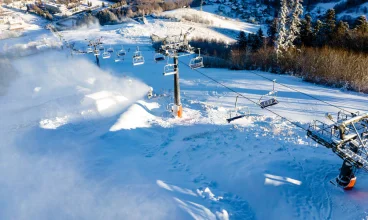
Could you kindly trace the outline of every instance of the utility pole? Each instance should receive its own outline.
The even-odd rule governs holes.
[[[175,53],[174,60],[174,73],[175,71],[174,78],[174,101],[175,105],[174,106],[174,110],[173,108],[175,115],[177,112],[177,115],[180,119],[182,116],[182,106],[180,100],[180,91],[179,76],[178,59],[177,53],[176,55]]]

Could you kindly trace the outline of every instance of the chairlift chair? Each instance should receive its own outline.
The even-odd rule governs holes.
[[[111,56],[111,54],[109,53],[110,52],[104,51],[102,55],[102,58],[105,59],[109,59]]]
[[[112,53],[114,52],[114,50],[111,46],[110,44],[110,46],[107,50],[107,52]]]
[[[115,62],[120,62],[124,61],[124,56],[119,56],[118,52],[115,59]]]
[[[165,60],[165,56],[163,54],[159,53],[155,53],[154,58],[154,59],[156,62],[160,61]]]
[[[126,51],[124,49],[122,45],[122,49],[118,51],[117,55],[120,56],[125,56],[126,55]]]
[[[134,66],[139,65],[145,64],[144,63],[145,61],[143,56],[142,55],[141,51],[139,51],[139,47],[137,45],[137,50],[134,52],[133,57],[133,64]]]
[[[167,59],[167,63],[164,67],[164,71],[163,75],[165,76],[172,75],[177,73],[176,68],[177,70],[176,65],[177,64],[169,63],[169,59]]]
[[[94,54],[95,56],[99,56],[100,54],[100,52],[97,48],[95,51],[94,49]]]
[[[276,97],[277,95],[277,91],[275,89],[275,81],[277,80],[273,80],[273,90],[266,94],[261,96],[258,102],[259,105],[262,109],[268,107],[275,105],[279,103]]]
[[[93,51],[92,47],[88,47],[86,51],[88,53],[93,53]]]
[[[104,46],[103,45],[99,45],[98,49],[100,50],[104,50]]]
[[[248,107],[245,108],[248,110],[240,112],[239,110],[240,110],[237,106],[238,97],[240,96],[236,96],[235,108],[234,111],[235,115],[232,115],[230,110],[230,114],[229,118],[226,119],[228,123],[232,122],[233,121],[250,115],[250,111]]]
[[[200,48],[198,48],[199,52],[199,55],[196,57],[190,60],[190,61],[189,65],[191,69],[196,69],[204,67],[203,62],[203,57],[200,56]]]

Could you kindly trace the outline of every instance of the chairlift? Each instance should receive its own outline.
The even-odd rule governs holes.
[[[94,49],[94,54],[95,56],[99,56],[100,55],[100,51],[96,49],[95,51]]]
[[[124,56],[119,56],[117,52],[117,55],[115,59],[115,62],[120,62],[124,61]]]
[[[144,62],[144,58],[141,52],[140,50],[139,52],[139,48],[137,45],[137,50],[134,52],[133,57],[133,64],[134,66],[139,65],[140,65],[144,64],[145,60]]]
[[[190,60],[190,61],[189,65],[191,69],[196,69],[204,67],[203,62],[203,57],[200,56],[200,48],[198,48],[199,52],[198,56]]]
[[[261,96],[258,102],[259,105],[262,109],[268,107],[275,105],[279,103],[276,97],[277,95],[277,91],[275,89],[275,84],[276,80],[274,78],[273,83],[273,90],[266,94]]]
[[[111,54],[109,53],[110,52],[104,51],[102,55],[103,60],[104,59],[107,59],[111,57]]]
[[[120,56],[125,56],[126,55],[126,51],[124,49],[122,45],[122,49],[118,51],[117,55]]]
[[[88,53],[93,53],[93,51],[92,47],[88,47],[86,51]]]
[[[114,52],[113,46],[112,48],[110,44],[110,46],[107,50],[107,52],[112,53]]]
[[[165,56],[163,54],[159,53],[155,53],[154,55],[154,59],[156,62],[160,61],[165,60]]]
[[[232,115],[230,110],[230,114],[229,118],[226,119],[229,124],[232,121],[245,117],[250,115],[250,111],[248,107],[246,107],[246,111],[242,110],[244,111],[238,111],[240,110],[237,106],[238,97],[240,96],[236,96],[235,108],[234,111],[235,115]]]
[[[177,65],[172,63],[169,63],[169,59],[167,59],[167,63],[164,67],[164,71],[163,75],[166,76],[175,74],[177,73],[176,69],[177,71]]]
[[[100,44],[98,48],[100,50],[104,50],[104,46]]]

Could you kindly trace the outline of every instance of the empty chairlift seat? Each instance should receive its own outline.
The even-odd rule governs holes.
[[[269,107],[275,105],[279,103],[277,99],[275,98],[270,98],[270,99],[263,101],[262,101],[259,103],[262,109],[263,108]]]
[[[108,59],[112,56],[111,55],[109,52],[105,51],[104,52],[102,56],[103,59]]]
[[[119,56],[125,56],[126,55],[126,51],[124,49],[122,45],[122,49],[118,51],[117,56],[121,57]]]
[[[199,55],[196,57],[190,60],[190,61],[189,65],[191,69],[196,69],[204,67],[203,62],[203,57],[200,56],[200,48],[198,48],[199,52]]]
[[[166,76],[176,74],[175,66],[177,65],[174,64],[168,64],[164,66],[164,75]]]
[[[88,53],[93,53],[93,51],[92,47],[88,47],[86,51]]]
[[[163,54],[159,53],[155,53],[154,58],[154,59],[156,62],[165,60],[165,56]]]
[[[138,46],[137,49],[134,53],[133,58],[133,64],[134,66],[139,65],[145,64],[144,63],[145,61],[143,55],[141,54],[141,50],[140,52]]]
[[[231,112],[230,110],[230,114],[229,118],[226,119],[228,123],[232,123],[231,122],[236,120],[239,119],[249,116],[250,116],[250,111],[248,107],[241,109],[237,106],[238,97],[240,96],[236,96],[236,99],[234,113],[232,116]]]
[[[107,50],[107,52],[112,53],[114,52],[114,50],[111,46],[110,44],[110,46]]]
[[[273,90],[266,94],[261,96],[258,103],[259,105],[262,109],[268,107],[275,105],[279,103],[276,96],[277,96],[277,91],[275,91],[275,81],[277,80],[273,80]]]

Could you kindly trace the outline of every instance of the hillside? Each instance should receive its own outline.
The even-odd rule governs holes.
[[[173,77],[162,75],[166,61],[156,63],[153,59],[154,53],[149,37],[153,33],[165,35],[178,34],[194,26],[191,37],[204,36],[231,41],[235,39],[233,32],[241,30],[252,32],[260,27],[254,25],[206,13],[207,19],[214,21],[208,25],[184,20],[176,23],[164,18],[147,18],[147,23],[131,22],[117,25],[93,26],[61,32],[63,39],[79,50],[86,51],[87,40],[102,37],[104,48],[113,47],[116,53],[123,45],[127,53],[123,62],[115,62],[115,54],[109,59],[100,59],[101,68],[97,67],[93,54],[71,54],[51,32],[42,28],[28,31],[26,36],[0,41],[0,46],[3,57],[17,50],[29,51],[29,44],[43,44],[45,49],[32,48],[33,56],[26,52],[5,62],[13,64],[12,77],[7,77],[0,98],[0,135],[2,142],[0,149],[0,219],[364,219],[368,217],[368,203],[367,199],[368,175],[360,171],[354,191],[345,192],[329,183],[339,172],[342,161],[329,149],[317,144],[307,137],[305,130],[311,120],[316,119],[331,123],[325,116],[326,112],[335,113],[340,110],[327,102],[350,111],[368,112],[368,95],[310,84],[292,76],[278,75],[257,71],[233,71],[225,69],[200,69],[198,73],[187,66],[191,57],[181,57],[179,62],[183,118],[173,118],[167,108],[173,101]],[[271,107],[272,111],[289,119],[298,126],[244,99],[239,99],[240,112],[250,112],[249,116],[230,124],[225,121],[234,111],[235,93],[229,90],[225,85],[255,102],[272,89],[272,79],[291,88],[297,88],[299,92],[278,84],[277,87],[279,104]],[[137,45],[145,58],[144,65],[132,66],[132,57]],[[192,9],[182,9],[164,14],[181,18],[192,13]],[[146,95],[151,86],[156,95],[149,100]],[[318,101],[304,94],[312,95],[326,102]],[[211,76],[216,82],[202,75]]]
[[[206,11],[215,13],[224,16],[243,19],[245,21],[255,23],[264,23],[268,20],[272,20],[274,16],[277,16],[280,5],[279,6],[279,1],[266,1],[246,0],[242,1],[234,0],[209,0],[204,2],[203,10]],[[311,0],[307,1],[303,1],[305,12],[311,14],[314,19],[321,19],[327,10],[334,8],[337,12],[336,14],[338,19],[342,19],[348,21],[354,21],[358,17],[362,15],[368,16],[368,3],[363,0],[334,0],[330,1],[320,0]]]

